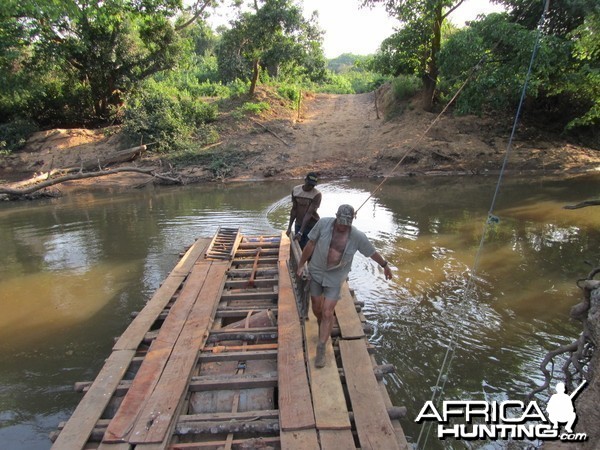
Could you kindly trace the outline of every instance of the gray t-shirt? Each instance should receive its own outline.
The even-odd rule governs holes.
[[[308,267],[312,279],[324,286],[336,287],[340,285],[347,277],[350,271],[354,255],[357,250],[366,257],[370,257],[377,251],[364,233],[353,226],[340,263],[334,267],[330,268],[327,267],[327,258],[332,237],[335,218],[321,218],[308,235],[309,240],[315,241],[315,248]]]

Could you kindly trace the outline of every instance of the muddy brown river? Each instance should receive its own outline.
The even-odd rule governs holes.
[[[443,374],[443,398],[500,401],[508,399],[524,400],[526,394],[544,379],[538,366],[547,350],[571,342],[580,334],[580,325],[569,319],[569,310],[582,297],[574,282],[592,270],[586,260],[597,265],[600,246],[600,207],[566,211],[562,206],[598,196],[600,178],[589,176],[555,181],[536,177],[504,179],[491,223],[486,225],[496,178],[408,178],[388,181],[361,209],[354,224],[368,235],[393,268],[394,279],[388,282],[373,261],[357,254],[349,282],[365,305],[363,312],[374,330],[371,340],[378,348],[378,362],[394,364],[397,373],[385,377],[394,404],[407,406],[409,414],[402,424],[410,442],[416,443],[424,425],[414,423],[415,416],[432,395],[448,345],[456,346],[450,370]],[[52,445],[47,435],[71,414],[82,395],[72,391],[74,382],[92,380],[110,352],[113,340],[127,327],[132,312],[140,310],[178,259],[178,255],[198,237],[211,237],[219,225],[240,226],[245,234],[275,234],[287,227],[291,187],[299,181],[211,185],[138,190],[123,194],[97,193],[41,201],[0,204],[0,448],[14,450],[47,449]],[[323,194],[320,216],[332,216],[341,202],[360,206],[380,180],[337,180],[319,184]],[[470,442],[440,441],[433,433],[421,448],[527,448],[525,442]],[[544,406],[551,392],[544,392],[537,397]]]

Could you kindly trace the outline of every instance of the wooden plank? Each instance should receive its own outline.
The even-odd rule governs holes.
[[[351,430],[351,425],[341,382],[330,338],[326,346],[326,366],[317,370],[314,365],[318,340],[318,322],[313,312],[309,309],[309,317],[305,324],[306,342],[309,364],[310,384],[317,430],[330,429],[340,429]]]
[[[225,328],[210,330],[210,334],[216,336],[224,336],[230,334],[245,334],[243,333],[251,334],[255,333],[260,334],[272,334],[276,339],[278,327],[255,327],[253,328]]]
[[[228,330],[226,332],[216,333],[211,332],[206,342],[211,343],[230,341],[238,341],[255,342],[276,340],[278,335],[276,329],[269,332],[269,328],[259,329],[242,329]]]
[[[229,266],[229,262],[213,262],[206,276],[206,281],[197,294],[197,300],[186,321],[183,329],[174,346],[173,351],[153,393],[144,406],[132,431],[129,441],[133,443],[160,443],[169,438],[168,433],[175,424],[175,419],[187,391],[187,386],[198,358],[198,352],[203,347],[217,307],[223,287],[226,271]]]
[[[287,263],[289,256],[289,238],[282,232],[279,262],[279,278],[280,282],[278,308],[279,308],[278,323],[279,336],[278,343],[278,352],[279,394],[278,398],[279,404],[281,429],[285,431],[306,429],[315,427],[315,422],[307,375],[306,374],[301,324],[297,309]],[[311,445],[302,448],[318,448]]]
[[[409,445],[399,420],[391,420],[391,422],[396,434],[396,439],[398,442],[401,450],[408,450],[412,448]],[[378,384],[382,398],[387,409],[393,407],[390,397],[385,384],[383,380],[378,380]],[[370,355],[372,362],[375,363],[374,355]]]
[[[335,309],[335,313],[340,330],[342,339],[357,339],[365,337],[363,326],[356,311],[354,304],[354,300],[352,296],[347,282],[345,280],[341,289],[341,298]]]
[[[92,385],[79,404],[51,448],[58,450],[83,449],[91,433],[124,375],[135,353],[131,350],[115,351],[109,357]]]
[[[195,241],[195,242],[185,254],[182,258],[177,264],[171,272],[171,274],[178,276],[187,276],[190,272],[193,266],[203,254],[207,248],[211,240],[203,238]]]
[[[275,278],[256,278],[256,276],[253,280],[253,286],[257,288],[271,288],[277,284],[278,280]],[[248,286],[249,280],[227,280],[225,287],[227,288],[234,289],[247,288]]]
[[[265,300],[273,301],[278,298],[278,293],[272,290],[268,291],[248,292],[239,292],[229,293],[227,292],[223,294],[223,301],[244,300]]]
[[[388,415],[386,406],[379,392],[379,388],[373,370],[371,360],[363,339],[357,340],[340,340],[339,345],[346,381],[347,388],[354,415],[356,427],[361,449],[371,449],[375,450],[382,449],[400,449],[394,430]]]
[[[159,338],[153,341],[148,352],[137,373],[128,392],[108,427],[104,438],[104,442],[124,442],[132,429],[142,408],[154,389],[171,353],[173,344],[179,336],[189,313],[197,297],[198,293],[204,284],[212,262],[202,262],[195,264],[190,275],[186,281],[177,300],[171,308],[171,310],[159,332]]]
[[[234,352],[243,351],[247,348],[250,350],[278,350],[278,343],[269,343],[267,344],[230,345],[225,345],[215,346],[204,350],[206,351],[210,351],[213,353],[230,352]]]
[[[229,276],[234,277],[249,278],[252,272],[252,269],[244,268],[239,269],[230,269],[228,272]],[[263,268],[256,271],[256,276],[270,276],[277,275],[278,271],[276,268]]]
[[[296,450],[319,449],[320,447],[318,442],[316,430],[314,429],[304,429],[306,430],[285,431],[281,431],[280,434],[281,448],[287,450]]]
[[[131,450],[132,448],[131,444],[127,443],[104,443],[104,442],[99,445],[97,450]]]
[[[133,349],[137,349],[143,339],[145,334],[158,318],[166,306],[189,273],[195,263],[204,252],[210,241],[207,239],[197,239],[180,260],[139,314],[135,318],[118,340],[113,347],[113,350]]]
[[[266,269],[264,266],[272,266],[276,265],[278,261],[277,257],[266,257],[259,259],[258,271]],[[249,265],[254,265],[254,258],[236,258],[231,262],[235,265],[242,265],[240,264]]]
[[[240,361],[263,360],[275,360],[277,356],[277,350],[266,350],[261,351],[235,352],[205,353],[200,353],[200,361],[203,363],[210,363],[224,361]],[[250,348],[254,346],[249,345]]]
[[[233,309],[229,309],[221,307],[217,309],[215,318],[242,318],[246,317],[249,312],[255,313],[259,313],[268,310],[276,317],[278,312],[276,306],[272,305],[268,308],[263,308]]]
[[[192,377],[189,386],[189,390],[193,392],[213,390],[224,390],[247,389],[270,387],[277,387],[277,382],[278,378],[276,373],[268,373],[257,375],[253,374],[233,375],[199,376]]]
[[[319,439],[321,447],[321,450],[336,450],[341,449],[345,450],[356,449],[356,445],[351,430],[319,430]]]
[[[144,338],[145,334],[155,322],[184,280],[185,276],[170,275],[167,278],[155,293],[151,299],[135,318],[114,345],[113,350],[137,349]]]
[[[229,443],[236,448],[245,449],[276,448],[287,448],[279,446],[280,441],[280,437],[263,437],[254,439],[253,438],[243,439],[234,439]],[[224,447],[229,441],[222,440],[224,441],[213,441],[190,443],[179,443],[171,444],[168,448],[168,450],[192,450],[205,449],[216,450],[225,448]]]
[[[264,257],[266,255],[271,256],[275,256],[279,254],[279,250],[277,247],[269,248],[263,248],[260,246],[258,246],[254,249],[240,249],[235,253],[236,258],[241,257],[246,257],[256,259],[257,254],[257,250],[260,249],[260,257]]]
[[[254,411],[234,412],[208,413],[197,414],[181,415],[178,420],[179,425],[188,422],[220,421],[235,420],[248,420],[271,419],[275,419],[279,417],[279,410],[258,410],[260,411],[252,410]]]

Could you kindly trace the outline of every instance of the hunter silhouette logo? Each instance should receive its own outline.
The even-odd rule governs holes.
[[[549,418],[553,425],[553,429],[558,429],[560,423],[566,423],[565,430],[568,433],[573,433],[572,427],[577,418],[573,404],[574,397],[579,393],[581,389],[586,383],[585,379],[576,389],[573,393],[569,395],[565,393],[565,386],[563,382],[558,382],[555,387],[556,393],[551,396],[546,408]]]
[[[546,405],[547,417],[535,401],[525,402],[518,400],[509,400],[500,402],[477,400],[453,400],[443,401],[440,410],[431,401],[427,401],[415,420],[416,424],[428,421],[437,422],[437,437],[441,439],[452,438],[460,440],[497,440],[502,439],[521,440],[530,439],[572,441],[586,441],[588,436],[584,433],[573,433],[573,426],[577,418],[573,403],[574,398],[586,384],[585,379],[570,395],[566,393],[564,383],[557,383],[553,394]],[[563,433],[559,431],[559,424],[565,424]]]

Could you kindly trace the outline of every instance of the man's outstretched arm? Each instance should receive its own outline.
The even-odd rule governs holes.
[[[378,263],[384,270],[384,274],[387,281],[388,280],[392,279],[392,273],[388,262],[377,252],[375,252],[371,257],[374,261]]]

